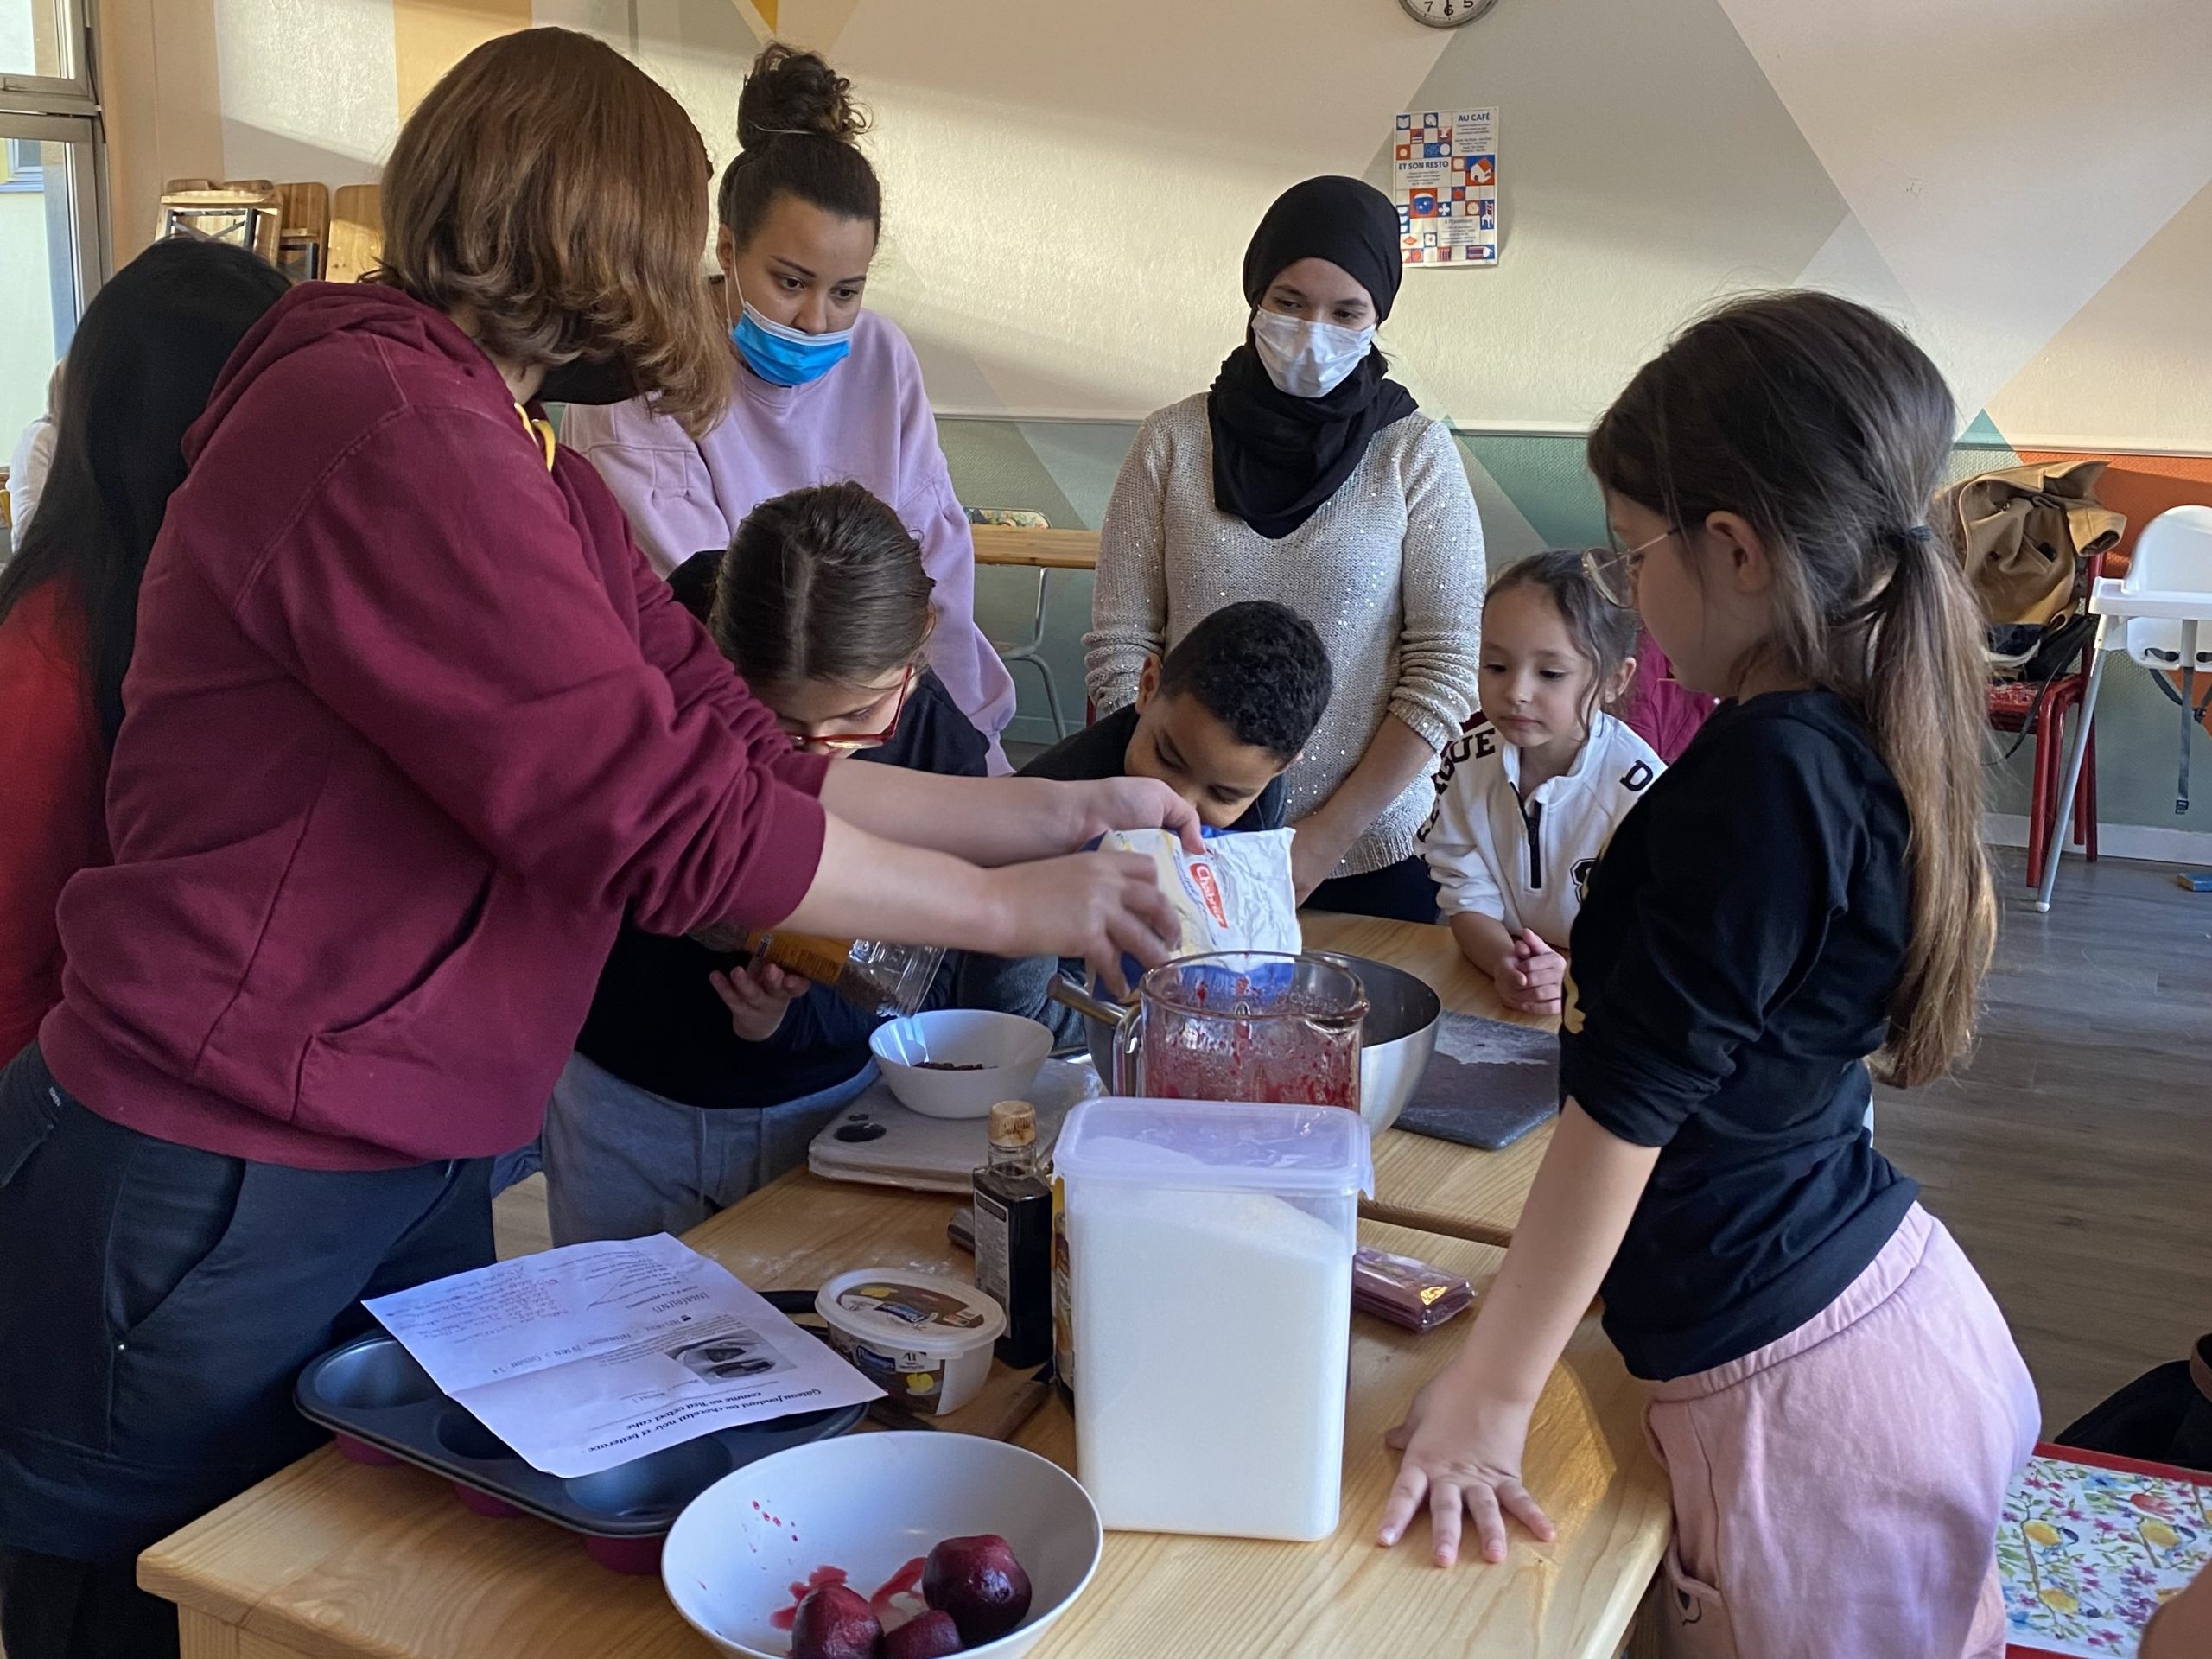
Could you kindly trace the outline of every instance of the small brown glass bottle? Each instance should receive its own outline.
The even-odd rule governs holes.
[[[1038,1145],[1034,1108],[1027,1102],[1009,1101],[993,1105],[988,1120],[989,1161],[974,1173],[976,1285],[1006,1308],[1008,1324],[995,1347],[998,1357],[1011,1367],[1031,1368],[1043,1364],[1052,1354],[1052,1192]]]

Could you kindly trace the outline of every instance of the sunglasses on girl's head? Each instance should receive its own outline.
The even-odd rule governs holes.
[[[1637,575],[1647,551],[1675,533],[1672,528],[1632,548],[1623,548],[1618,533],[1608,526],[1608,546],[1586,548],[1583,555],[1586,569],[1603,598],[1619,609],[1634,608]]]
[[[863,734],[818,734],[787,732],[794,749],[803,749],[810,744],[841,751],[853,751],[887,744],[895,734],[916,671],[910,664],[898,687],[890,720],[881,730]]]

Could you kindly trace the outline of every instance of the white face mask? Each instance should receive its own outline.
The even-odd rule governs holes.
[[[1252,315],[1254,346],[1270,379],[1286,395],[1313,399],[1327,395],[1348,378],[1370,351],[1376,331],[1373,326],[1355,329],[1316,321],[1303,321],[1262,308]]]

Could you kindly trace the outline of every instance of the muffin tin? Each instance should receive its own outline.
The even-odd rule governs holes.
[[[534,1516],[582,1535],[587,1554],[613,1571],[642,1574],[658,1572],[663,1539],[682,1510],[700,1492],[736,1468],[787,1447],[844,1434],[861,1418],[866,1407],[856,1405],[720,1430],[591,1475],[563,1479],[532,1468],[465,1408],[446,1395],[397,1340],[379,1332],[348,1343],[310,1363],[296,1383],[295,1404],[305,1417],[334,1431],[340,1455],[367,1464],[410,1464],[448,1479],[459,1501],[479,1514],[495,1517]],[[813,1292],[770,1293],[771,1304],[813,1325]]]

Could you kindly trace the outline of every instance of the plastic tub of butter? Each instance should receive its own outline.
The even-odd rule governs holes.
[[[893,1400],[918,1413],[935,1414],[954,1412],[979,1393],[988,1376],[995,1343],[1007,1325],[1005,1312],[991,1296],[957,1279],[906,1269],[864,1268],[833,1277],[817,1294],[817,1311],[830,1327],[831,1344],[853,1365],[885,1389]]]

